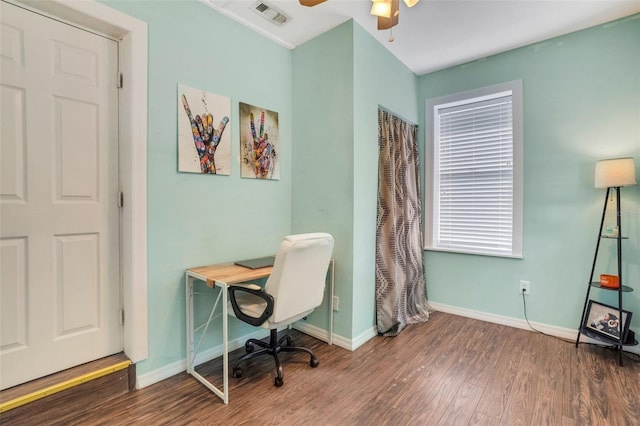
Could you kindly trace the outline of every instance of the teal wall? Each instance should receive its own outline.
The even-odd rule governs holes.
[[[632,155],[640,165],[640,16],[631,17],[497,55],[478,61],[422,76],[419,80],[420,120],[424,125],[424,99],[517,79],[523,80],[524,138],[524,260],[435,252],[424,252],[428,292],[432,301],[509,317],[523,318],[522,300],[517,290],[520,279],[531,281],[531,294],[527,299],[529,320],[576,329],[579,323],[592,261],[605,191],[593,187],[594,162],[598,159]],[[625,307],[636,313],[632,323],[637,331],[640,326],[640,185],[622,189],[624,234],[631,238],[623,243],[625,281],[637,290],[625,296]],[[602,260],[595,273],[615,273],[614,243],[605,240],[602,244]],[[601,300],[613,302],[615,293],[606,291]]]
[[[336,295],[340,297],[340,310],[335,313],[335,333],[353,339],[370,332],[375,323],[375,247],[378,153],[378,135],[377,112],[381,105],[413,123],[417,123],[417,77],[402,64],[359,25],[350,21],[298,47],[293,51],[294,97],[294,140],[302,142],[294,146],[293,172],[294,176],[292,226],[293,232],[304,232],[323,228],[333,233],[336,240]],[[309,319],[310,323],[320,326],[327,324],[326,309],[317,309]]]
[[[293,136],[295,143],[293,151],[293,178],[292,229],[293,233],[320,231],[330,232],[335,238],[334,254],[336,279],[335,293],[340,299],[340,310],[334,314],[334,331],[339,335],[351,337],[351,308],[353,297],[352,288],[353,224],[352,220],[353,204],[353,61],[352,22],[348,22],[296,48],[293,52]],[[307,320],[312,324],[326,329],[328,324],[328,313],[326,308],[320,307]],[[327,297],[323,304],[330,303]]]
[[[138,366],[139,373],[143,374],[185,358],[185,268],[269,254],[276,251],[283,235],[289,234],[291,225],[292,103],[292,74],[291,51],[224,17],[210,8],[197,2],[173,1],[107,1],[107,5],[148,23],[148,266],[149,358]],[[177,83],[230,97],[232,109],[230,124],[232,151],[232,176],[204,176],[177,172]],[[281,177],[279,181],[240,179],[239,150],[238,102],[244,102],[279,112]],[[236,337],[251,330],[235,320],[230,321],[230,336]],[[214,329],[212,339],[219,339]]]
[[[354,121],[353,148],[354,152],[353,175],[354,196],[352,221],[354,225],[353,290],[354,296],[352,337],[356,337],[368,331],[375,323],[375,258],[378,175],[378,107],[380,106],[411,123],[418,124],[418,115],[417,76],[400,62],[390,52],[359,25],[354,24]]]

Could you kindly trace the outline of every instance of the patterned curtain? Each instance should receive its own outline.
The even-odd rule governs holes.
[[[376,243],[376,299],[378,332],[386,336],[395,336],[408,324],[428,321],[429,316],[423,263],[422,236],[420,228],[421,208],[419,189],[419,171],[417,141],[417,127],[406,122],[379,108],[378,114],[379,134],[379,172]]]

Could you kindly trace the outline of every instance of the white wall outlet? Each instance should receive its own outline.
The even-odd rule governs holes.
[[[332,309],[335,311],[339,311],[339,297],[337,296],[333,296],[332,305]]]
[[[520,280],[520,287],[519,285],[520,290],[519,292],[520,294],[524,293],[525,295],[529,295],[530,293],[530,281]]]

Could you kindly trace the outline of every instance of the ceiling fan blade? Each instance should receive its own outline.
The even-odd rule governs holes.
[[[315,6],[322,3],[326,1],[327,0],[299,0],[299,3],[304,6],[311,7]]]
[[[382,17],[378,17],[377,26],[377,30],[382,30],[389,29],[397,25],[399,21],[399,0],[391,0],[391,16],[388,18]]]

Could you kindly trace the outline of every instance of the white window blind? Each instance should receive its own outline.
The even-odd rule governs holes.
[[[513,202],[513,137],[512,96],[507,96],[439,109],[437,115],[438,148],[437,193],[438,206],[437,227],[437,245],[442,248],[509,254],[512,250]]]
[[[426,100],[426,170],[425,249],[522,258],[522,82],[517,80],[496,85]]]

